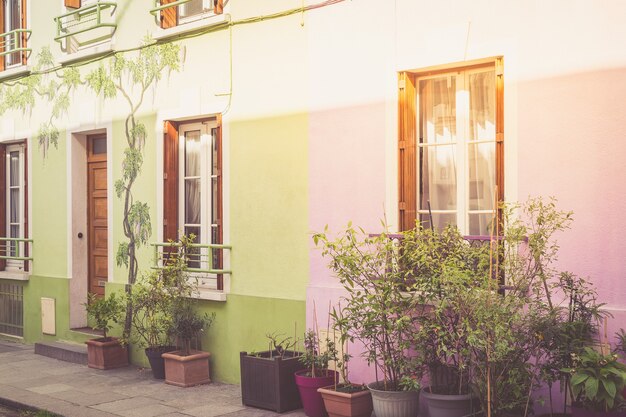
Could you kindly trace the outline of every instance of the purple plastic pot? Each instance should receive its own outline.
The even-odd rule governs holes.
[[[326,387],[333,384],[338,381],[338,373],[335,371],[328,371],[326,375],[321,377],[314,377],[304,376],[310,371],[306,370],[295,372],[295,381],[299,391],[305,413],[308,417],[327,417],[328,415],[325,408],[322,396],[321,394],[317,392],[318,388]]]

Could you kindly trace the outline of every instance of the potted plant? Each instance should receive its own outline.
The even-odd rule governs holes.
[[[160,271],[156,271],[142,277],[133,287],[128,300],[133,306],[131,338],[136,345],[143,346],[155,379],[164,379],[164,361],[161,355],[177,349],[170,340],[171,318],[171,294],[166,287]]]
[[[165,379],[163,353],[174,351],[176,347],[171,339],[172,317],[171,313],[176,301],[192,295],[193,289],[193,281],[188,277],[186,255],[193,240],[193,236],[183,236],[179,242],[170,242],[174,250],[166,253],[168,259],[164,259],[162,267],[148,274],[144,274],[133,287],[128,299],[133,308],[131,337],[133,341],[144,348],[155,379]]]
[[[199,315],[196,311],[193,301],[189,299],[180,299],[176,304],[172,312],[172,322],[171,333],[177,340],[180,345],[180,349],[175,351],[161,354],[165,362],[165,382],[169,384],[184,387],[210,383],[209,368],[210,353],[191,349],[191,341],[196,338],[205,330],[211,326],[215,318],[215,313]]]
[[[481,258],[488,256],[488,249],[481,245],[476,246],[468,245],[456,228],[449,225],[440,232],[418,226],[404,233],[401,245],[402,253],[400,259],[406,271],[406,278],[412,282],[416,298],[424,305],[428,306],[428,313],[417,316],[418,330],[415,334],[415,348],[428,367],[429,385],[421,389],[421,398],[425,401],[431,417],[458,417],[469,415],[479,407],[471,391],[472,357],[471,341],[474,333],[469,320],[464,319],[474,313],[475,303],[471,293],[476,288],[477,274],[483,274]]]
[[[107,333],[115,323],[119,323],[125,310],[125,304],[122,299],[117,297],[116,293],[112,293],[107,297],[100,297],[90,293],[88,296],[88,303],[85,304],[88,316],[93,322],[94,329],[100,330],[104,333],[102,338],[92,339],[87,341],[88,359],[88,367],[102,370],[128,366],[128,354],[127,347],[121,343],[119,339],[107,335]]]
[[[304,368],[299,359],[302,353],[296,350],[297,340],[277,333],[266,335],[269,341],[268,350],[259,352],[240,352],[240,360],[242,401],[243,405],[272,410],[280,413],[297,409],[302,407],[294,376],[295,372]]]
[[[563,371],[571,374],[570,382],[575,401],[572,406],[572,417],[625,417],[626,413],[623,409],[624,405],[623,391],[626,386],[626,366],[618,361],[618,355],[614,353],[605,355],[589,347],[585,347],[580,355],[573,355],[573,368],[564,368]]]
[[[348,376],[348,363],[350,359],[350,355],[345,351],[346,342],[351,341],[346,327],[347,323],[343,319],[340,306],[339,311],[334,309],[332,315],[334,322],[334,330],[339,331],[339,353],[335,360],[336,367],[339,371],[341,383],[336,382],[332,385],[325,387],[319,388],[318,391],[322,396],[325,408],[330,417],[370,417],[373,409],[371,394],[365,385],[351,383]]]
[[[310,417],[328,417],[321,394],[317,392],[318,388],[333,384],[337,381],[338,375],[336,371],[329,370],[328,366],[330,361],[336,358],[336,352],[333,340],[326,339],[325,351],[321,352],[319,338],[315,331],[310,330],[305,334],[304,341],[304,354],[300,357],[300,361],[305,369],[295,372],[295,381],[299,391],[303,407],[306,415]]]
[[[326,232],[313,235],[315,243],[322,246],[322,255],[330,258],[330,267],[336,274],[347,295],[343,298],[347,302],[342,312],[350,336],[362,343],[365,348],[363,355],[376,369],[376,381],[367,385],[372,394],[374,412],[379,417],[415,417],[419,410],[419,380],[422,374],[422,361],[412,348],[417,328],[415,318],[424,308],[410,293],[412,284],[405,279],[405,269],[400,267],[400,253],[396,242],[385,233],[377,235],[360,237],[360,233],[349,224],[345,232],[335,239],[328,238]]]

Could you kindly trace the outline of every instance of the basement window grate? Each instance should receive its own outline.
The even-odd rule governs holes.
[[[16,284],[0,283],[0,333],[12,336],[23,337],[23,286]]]

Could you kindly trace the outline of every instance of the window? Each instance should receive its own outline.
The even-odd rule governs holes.
[[[457,225],[462,233],[469,235],[489,235],[497,201],[503,201],[502,87],[501,60],[497,59],[475,65],[418,72],[400,73],[400,137],[399,142],[400,174],[400,220],[402,231],[411,228],[416,220],[426,227],[442,228],[448,224]]]
[[[222,244],[222,206],[221,145],[221,119],[217,117],[193,122],[177,122],[169,121],[165,123],[164,164],[164,241],[177,240],[183,235],[195,235],[195,243],[201,245]],[[211,250],[205,247],[199,247],[192,253],[188,264],[189,268],[203,271],[222,268],[222,253],[220,249]],[[214,285],[216,289],[222,290],[222,276],[217,275]]]
[[[0,145],[0,152],[2,176],[0,187],[5,197],[4,203],[0,208],[0,230],[1,236],[10,239],[22,239],[28,236],[27,209],[27,191],[26,172],[27,172],[25,143],[6,145]],[[28,256],[28,247],[22,242],[11,240],[4,240],[0,252],[6,256],[19,258]],[[26,261],[15,259],[7,259],[0,263],[0,269],[8,271],[26,271],[28,265]]]
[[[160,19],[162,28],[169,28],[201,19],[206,17],[223,13],[223,0],[160,0],[161,6],[173,3],[178,4],[161,10],[161,14]]]
[[[18,50],[18,52],[6,54],[0,57],[1,70],[24,64],[26,63],[26,51],[22,50],[26,47],[27,33],[21,30],[26,28],[26,0],[5,0],[0,3],[0,33],[2,33],[0,41],[0,52],[6,52],[14,50]]]

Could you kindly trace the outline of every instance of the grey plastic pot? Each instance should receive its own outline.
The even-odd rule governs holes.
[[[427,387],[421,391],[421,396],[424,400],[428,408],[430,417],[463,417],[472,414],[472,394],[456,395],[448,395],[431,393]]]
[[[385,391],[380,389],[381,382],[373,382],[368,384],[368,388],[371,392],[374,412],[377,417],[417,417],[419,410],[419,391]]]

